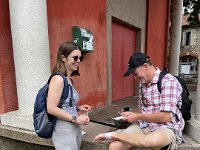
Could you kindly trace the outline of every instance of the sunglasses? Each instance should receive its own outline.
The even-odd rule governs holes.
[[[78,57],[80,56],[74,56],[71,58],[75,59],[73,60],[77,62],[79,58],[80,62],[84,61],[83,60],[83,56]]]

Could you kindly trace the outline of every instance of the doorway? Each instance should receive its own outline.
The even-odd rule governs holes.
[[[115,101],[132,96],[135,94],[135,85],[133,76],[131,75],[125,78],[124,79],[123,74],[127,71],[128,65],[128,61],[130,57],[136,50],[136,33],[137,33],[136,29],[127,26],[114,21],[112,21],[112,62],[112,101]]]

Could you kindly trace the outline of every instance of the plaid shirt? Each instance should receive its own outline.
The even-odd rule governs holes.
[[[182,115],[178,107],[176,105],[181,106],[181,98],[182,88],[181,86],[175,77],[170,74],[165,75],[162,81],[161,89],[161,93],[158,91],[157,84],[159,77],[160,71],[158,68],[154,77],[150,84],[146,85],[147,84],[142,84],[140,90],[141,88],[140,93],[141,97],[139,101],[139,107],[141,108],[141,112],[145,114],[153,114],[162,111],[170,112],[171,118],[171,122],[167,123],[148,123],[150,130],[153,131],[161,127],[165,127],[168,128],[173,129],[174,133],[180,138],[181,142],[183,138],[182,133],[185,123],[182,117]],[[141,121],[140,120],[140,125],[143,126],[145,125],[145,122]]]

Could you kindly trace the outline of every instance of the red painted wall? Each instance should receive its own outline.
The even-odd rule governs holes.
[[[56,62],[57,54],[57,50],[60,44],[64,41],[70,41],[72,38],[72,33],[71,29],[73,25],[90,29],[94,36],[94,52],[90,53],[84,54],[84,61],[80,65],[80,71],[81,77],[74,77],[74,84],[79,94],[81,100],[80,103],[86,103],[91,105],[95,107],[100,107],[105,105],[107,97],[105,96],[107,95],[106,66],[106,0],[86,0],[82,1],[66,0],[51,0],[47,2],[48,23],[49,35],[50,47],[51,63],[51,67],[53,70],[53,67]]]
[[[10,28],[9,13],[9,6],[8,1],[4,0],[0,0],[0,47],[0,114],[18,109],[17,96],[16,86],[15,71],[13,57],[12,41]]]
[[[147,6],[147,24],[146,43],[146,47],[147,53],[150,57],[154,65],[159,67],[162,69],[166,64],[167,44],[168,29],[169,13],[169,0],[149,0]]]

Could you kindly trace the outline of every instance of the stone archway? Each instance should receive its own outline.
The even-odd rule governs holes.
[[[181,50],[180,54],[179,67],[179,74],[183,79],[184,77],[184,79],[188,85],[190,90],[195,91],[196,89],[196,85],[198,81],[198,69],[200,52],[193,50]]]
[[[195,50],[192,49],[188,50],[181,50],[180,53],[180,57],[187,56],[189,55],[197,58],[198,59],[200,55],[200,52],[199,52]]]

